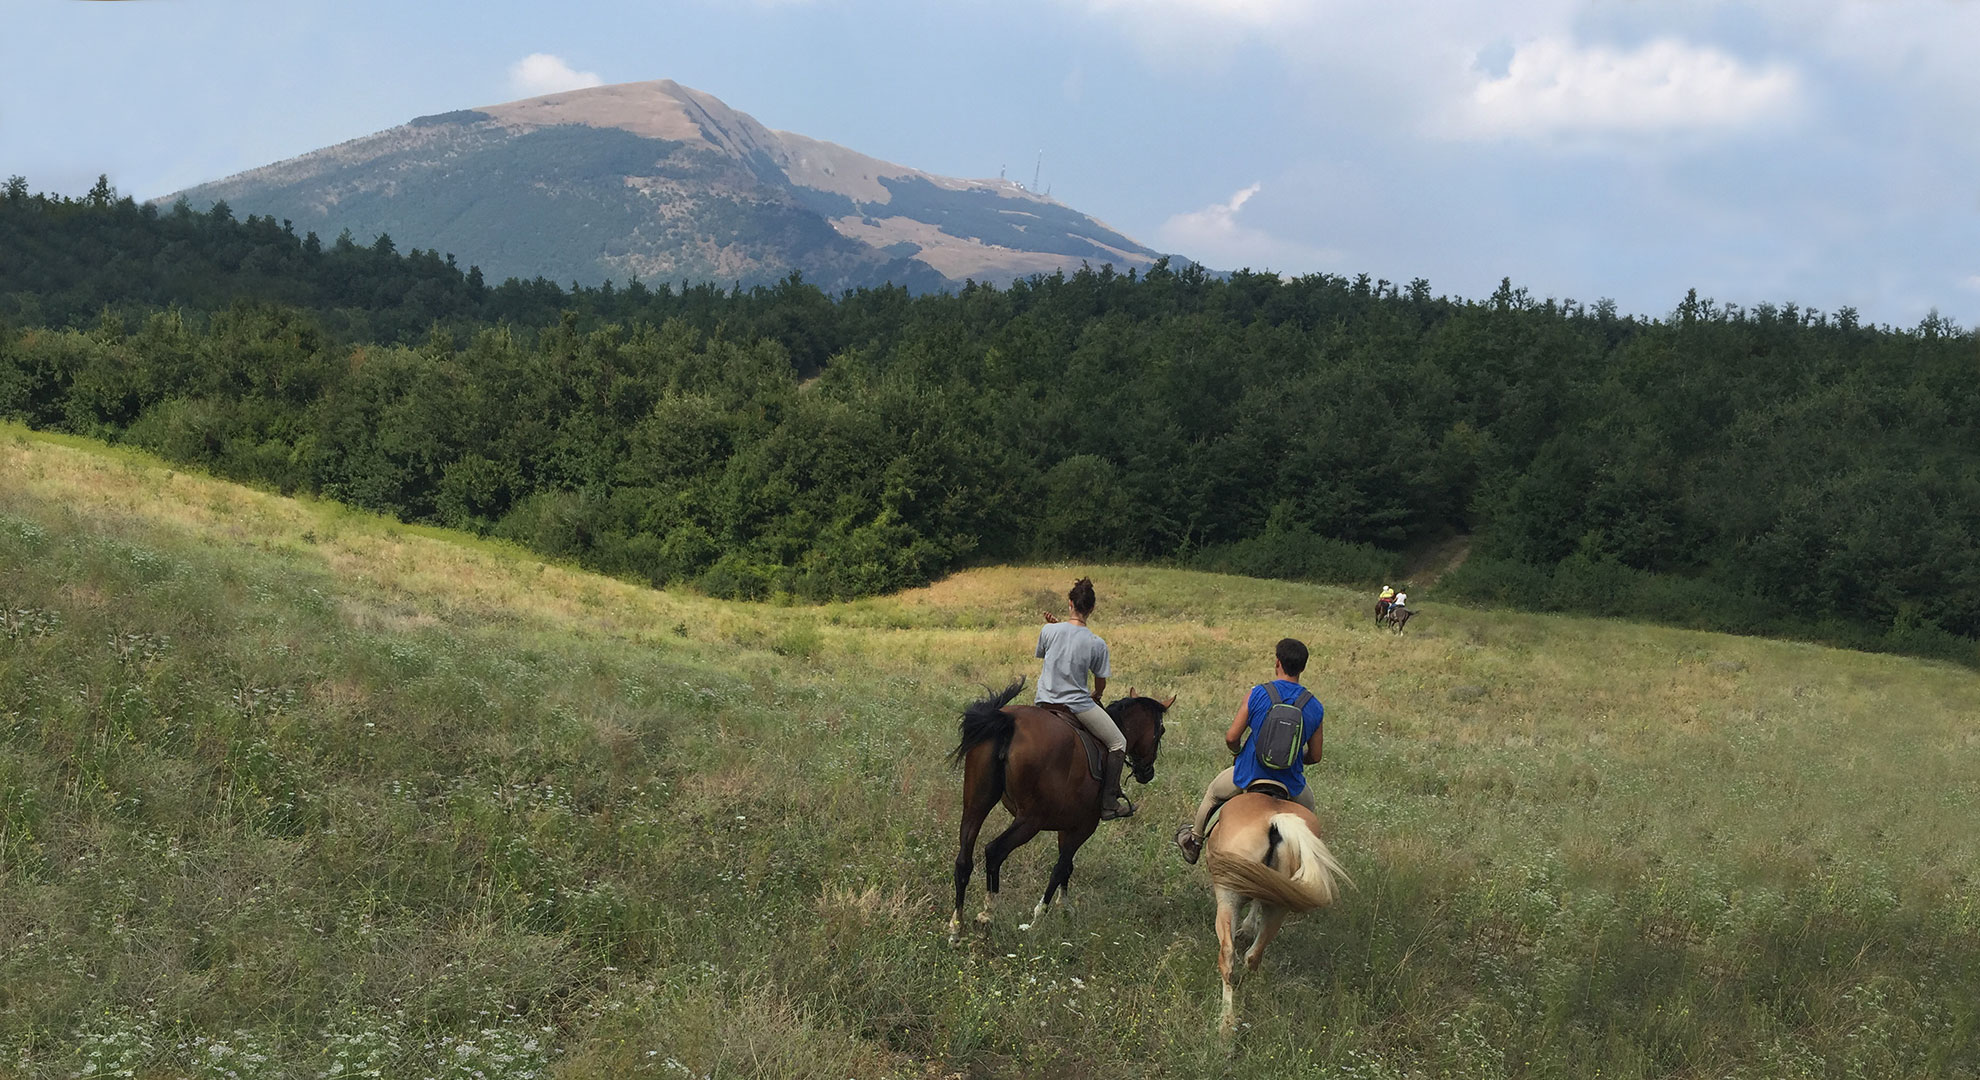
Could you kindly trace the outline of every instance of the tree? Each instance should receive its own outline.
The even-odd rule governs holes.
[[[97,180],[87,194],[86,199],[92,206],[100,209],[106,208],[116,200],[116,192],[107,179],[107,174],[99,174]]]
[[[11,204],[17,204],[26,200],[28,193],[28,184],[24,177],[19,175],[10,176],[4,188],[5,200]]]

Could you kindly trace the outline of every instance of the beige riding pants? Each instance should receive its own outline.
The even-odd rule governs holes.
[[[1101,742],[1104,749],[1110,752],[1125,750],[1126,744],[1125,738],[1109,714],[1103,708],[1096,706],[1074,715],[1085,729]]]
[[[1220,773],[1210,784],[1198,808],[1192,827],[1193,836],[1200,842],[1206,837],[1210,818],[1221,804],[1241,793],[1234,781],[1234,766]],[[1313,799],[1312,788],[1310,784],[1292,800],[1317,814],[1317,809]]]

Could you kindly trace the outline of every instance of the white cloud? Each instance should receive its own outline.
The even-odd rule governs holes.
[[[1579,48],[1562,38],[1548,37],[1517,46],[1502,77],[1480,76],[1451,130],[1459,136],[1533,138],[1735,130],[1790,115],[1801,100],[1801,82],[1795,71],[1780,65],[1754,68],[1719,50],[1661,38],[1629,53],[1601,46]]]
[[[1310,272],[1334,258],[1336,254],[1289,241],[1238,221],[1240,213],[1245,204],[1262,190],[1262,183],[1255,183],[1233,194],[1228,201],[1170,217],[1157,231],[1161,247],[1217,269],[1233,269],[1246,267],[1298,273]]]
[[[566,60],[553,54],[534,53],[510,65],[508,73],[510,89],[522,97],[532,97],[603,85],[604,80],[595,72],[574,70]]]

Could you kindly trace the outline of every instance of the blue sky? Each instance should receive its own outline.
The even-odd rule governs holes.
[[[1869,320],[1909,326],[1934,309],[1968,327],[1980,319],[1980,4],[1968,0],[1767,0],[1725,4],[1662,0],[1562,0],[1348,3],[1325,0],[633,0],[585,2],[302,0],[8,0],[0,53],[0,172],[25,175],[35,188],[79,193],[102,171],[122,190],[147,198],[435,113],[586,84],[668,78],[711,93],[763,122],[939,174],[1031,178],[1040,150],[1053,196],[1148,243],[1216,266],[1429,279],[1435,292],[1482,297],[1507,275],[1539,296],[1615,299],[1625,311],[1662,316],[1692,287],[1723,301],[1856,308]]]

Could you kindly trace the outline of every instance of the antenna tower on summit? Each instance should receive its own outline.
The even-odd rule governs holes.
[[[1029,190],[1033,191],[1037,191],[1039,182],[1040,174],[1042,170],[1042,149],[1040,149],[1038,155],[1034,173],[1034,181]]]

